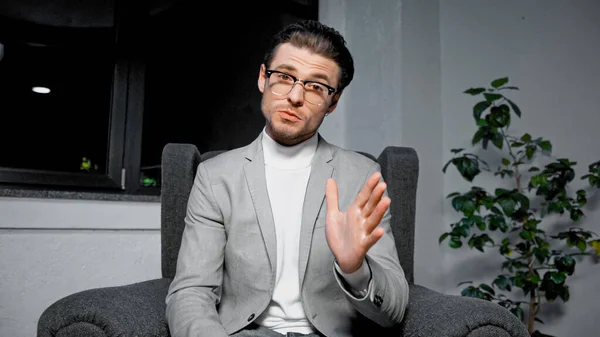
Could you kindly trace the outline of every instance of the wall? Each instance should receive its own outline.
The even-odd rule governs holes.
[[[440,174],[442,162],[442,119],[440,103],[440,57],[439,8],[438,1],[382,1],[372,2],[345,0],[321,1],[320,20],[334,27],[344,34],[354,58],[356,71],[354,80],[342,96],[338,109],[326,119],[321,129],[325,138],[346,148],[365,151],[377,155],[387,146],[404,146],[416,148],[420,163],[420,177],[417,200],[417,218],[415,254],[415,278],[421,280],[422,285],[439,288],[442,275],[437,272],[441,262],[436,249],[431,249],[432,243],[437,242],[436,236],[442,219],[442,178]]]
[[[158,203],[95,201],[48,199],[0,198],[0,336],[26,337],[35,336],[38,319],[44,309],[58,299],[77,291],[98,287],[122,285],[160,277],[160,208]]]
[[[600,123],[600,110],[595,100],[599,91],[600,60],[600,21],[596,18],[600,12],[600,2],[593,0],[561,1],[556,0],[500,1],[463,0],[459,1],[440,1],[440,22],[441,42],[443,139],[444,161],[451,158],[450,148],[469,147],[469,141],[475,130],[471,110],[475,100],[461,92],[473,86],[486,86],[492,79],[508,76],[511,84],[519,87],[521,91],[508,93],[524,112],[522,118],[513,121],[512,132],[517,136],[526,131],[536,137],[541,136],[553,141],[553,155],[559,158],[566,157],[578,162],[578,175],[587,171],[587,165],[600,158],[598,127]],[[558,304],[547,305],[542,313],[545,325],[537,325],[546,333],[559,336],[597,336],[597,281],[600,276],[600,268],[581,258],[577,265],[576,276],[570,279],[571,299],[565,307]],[[457,292],[456,283],[465,280],[487,280],[489,276],[500,274],[499,264],[485,264],[480,253],[455,254],[443,248],[444,270],[444,283],[440,289],[453,293]],[[599,233],[600,205],[595,197],[587,209],[587,217],[582,225]],[[455,190],[463,191],[469,186],[453,171],[444,177],[443,196]],[[459,220],[447,201],[444,205],[444,225]],[[544,223],[543,229],[555,228],[555,222],[568,224],[568,219],[555,217]],[[476,181],[481,187],[493,187],[491,178],[483,178]],[[573,185],[573,189],[582,186],[579,180]]]
[[[600,124],[600,114],[593,100],[598,89],[599,60],[599,24],[595,17],[600,11],[600,3],[593,1],[464,1],[391,1],[371,2],[340,0],[321,4],[321,20],[334,26],[345,35],[354,54],[357,70],[356,78],[340,104],[341,113],[329,117],[322,129],[326,138],[338,140],[340,145],[377,154],[387,145],[412,146],[418,150],[421,165],[418,195],[415,258],[415,282],[446,293],[458,294],[457,283],[468,279],[483,280],[500,272],[498,265],[482,263],[483,255],[466,251],[456,252],[437,244],[437,239],[457,218],[444,196],[450,192],[468,187],[454,171],[443,176],[440,169],[450,157],[450,148],[467,147],[474,131],[471,112],[473,101],[461,92],[472,86],[485,85],[494,78],[506,76],[522,90],[512,94],[523,110],[523,117],[512,129],[517,133],[524,130],[553,140],[555,156],[566,156],[579,162],[579,173],[599,156],[596,127]],[[571,299],[567,306],[556,304],[546,305],[543,313],[546,324],[539,328],[550,334],[581,336],[593,335],[596,296],[589,297],[600,271],[588,261],[578,261],[579,272],[571,280]],[[597,231],[599,198],[592,198],[583,226]],[[483,187],[493,186],[494,180],[489,177],[478,180]]]

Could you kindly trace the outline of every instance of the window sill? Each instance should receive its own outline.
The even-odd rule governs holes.
[[[129,194],[120,193],[100,192],[68,191],[41,189],[28,189],[18,188],[0,187],[0,197],[25,198],[56,199],[94,200],[103,201],[121,201],[144,202],[160,202],[160,195]]]

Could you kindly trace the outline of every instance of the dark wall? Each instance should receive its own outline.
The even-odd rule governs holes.
[[[304,17],[316,18],[316,10],[296,5],[290,1],[282,1],[244,2],[214,2],[210,8],[205,4],[194,1],[182,1],[171,9],[153,18],[150,23],[145,112],[143,165],[151,165],[159,160],[155,148],[161,148],[167,142],[187,142],[196,144],[200,150],[229,149],[245,145],[253,140],[264,127],[264,119],[260,110],[260,93],[257,86],[258,73],[270,37],[282,27],[284,21]],[[163,130],[160,134],[145,130]]]

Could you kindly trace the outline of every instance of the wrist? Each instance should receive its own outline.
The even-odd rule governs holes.
[[[359,262],[349,263],[340,263],[338,259],[334,259],[336,264],[341,272],[345,274],[350,274],[354,273],[360,269],[363,265],[365,259],[363,256],[363,258],[358,261]]]

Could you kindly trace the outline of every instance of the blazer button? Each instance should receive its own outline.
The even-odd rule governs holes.
[[[380,297],[382,296],[376,295],[374,298],[374,304],[378,307],[380,307],[383,301],[384,300]]]
[[[253,314],[250,315],[247,320],[249,322],[253,320],[255,316],[254,312]]]

